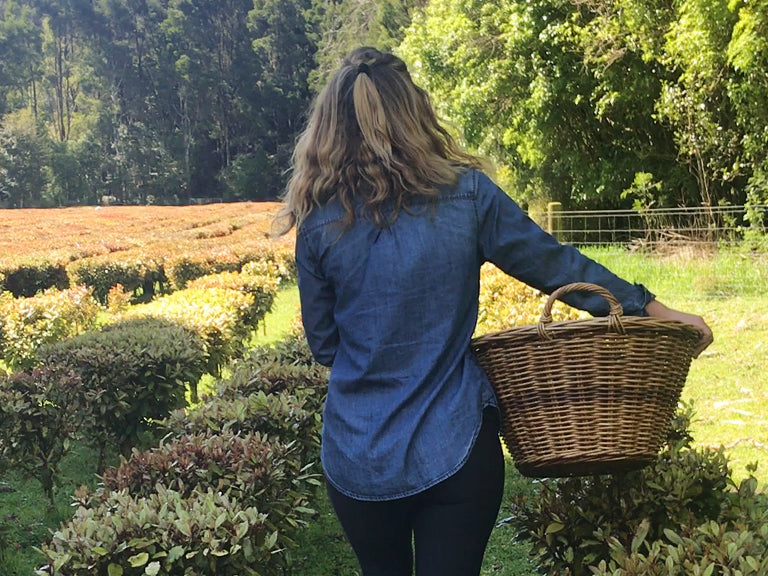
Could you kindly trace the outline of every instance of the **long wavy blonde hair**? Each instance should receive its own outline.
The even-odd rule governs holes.
[[[315,206],[337,199],[345,209],[344,228],[349,227],[355,220],[354,198],[362,198],[365,210],[379,226],[386,226],[414,197],[436,195],[440,186],[455,184],[460,173],[468,167],[485,168],[486,162],[464,151],[440,123],[426,92],[414,84],[404,62],[395,56],[367,46],[351,52],[315,100],[307,126],[297,141],[292,160],[292,172],[283,198],[284,204],[278,216],[280,235],[300,225]],[[384,211],[384,206],[390,202],[393,210]]]

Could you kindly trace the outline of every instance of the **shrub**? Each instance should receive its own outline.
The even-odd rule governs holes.
[[[110,289],[119,284],[127,291],[135,294],[141,289],[143,300],[151,300],[154,293],[155,283],[163,284],[164,278],[161,264],[152,259],[140,254],[129,252],[125,253],[100,255],[77,260],[67,266],[67,272],[73,284],[81,284],[89,286],[93,289],[94,296],[102,305],[106,305]]]
[[[62,291],[51,289],[31,298],[9,299],[0,299],[0,323],[3,336],[0,342],[3,358],[12,369],[26,369],[34,365],[37,352],[41,346],[53,343],[89,330],[95,327],[99,306],[92,296],[90,290],[83,286],[78,286]]]
[[[121,318],[155,318],[182,325],[196,334],[203,341],[207,358],[207,369],[210,374],[218,375],[221,367],[226,361],[241,354],[245,348],[245,342],[254,327],[250,324],[250,315],[254,300],[253,296],[233,290],[221,288],[202,289],[197,288],[178,291],[147,304],[135,306],[125,312]],[[197,400],[196,388],[193,388],[193,400]]]
[[[685,407],[679,412],[671,431],[668,444],[654,464],[644,469],[617,475],[547,480],[540,482],[537,495],[518,496],[513,503],[513,515],[509,520],[517,529],[521,539],[529,542],[538,563],[550,574],[584,575],[593,573],[591,566],[608,566],[612,558],[615,566],[618,548],[637,552],[639,543],[662,541],[667,535],[721,519],[725,510],[734,507],[731,491],[733,484],[724,450],[692,449],[688,429],[692,412],[691,407]],[[691,574],[696,573],[683,570],[672,574]]]
[[[278,439],[270,440],[257,433],[235,434],[230,431],[219,433],[208,432],[177,437],[155,449],[143,452],[136,451],[117,468],[108,469],[103,476],[105,491],[128,490],[131,495],[147,497],[154,493],[158,484],[178,492],[188,498],[195,491],[213,490],[236,498],[243,506],[254,507],[267,514],[266,525],[269,530],[278,534],[278,542],[281,548],[292,543],[291,534],[294,529],[305,523],[304,518],[311,510],[306,507],[317,481],[298,459],[295,444],[283,444]]]
[[[115,441],[123,454],[130,454],[130,449],[138,444],[142,433],[152,428],[152,420],[166,417],[171,411],[185,405],[186,385],[198,381],[204,371],[205,361],[204,346],[200,338],[183,327],[168,321],[149,318],[122,321],[59,343],[45,349],[40,357],[45,365],[66,365],[79,375],[85,388],[92,391],[105,390],[97,405],[97,420],[90,436],[100,451],[100,470],[103,466],[104,450],[108,442]]]
[[[164,266],[165,273],[173,290],[183,290],[190,281],[205,276],[222,272],[240,270],[241,264],[233,254],[228,253],[224,254],[206,251],[203,252],[177,253],[166,258]]]
[[[260,255],[244,264],[241,270],[244,274],[273,277],[280,284],[295,282],[297,278],[297,274],[293,250],[268,250],[258,254]]]
[[[235,498],[213,490],[193,491],[188,497],[158,484],[156,491],[146,496],[130,495],[127,490],[107,493],[105,500],[93,507],[81,503],[73,519],[55,532],[51,541],[42,547],[54,575],[64,576],[277,576],[283,573],[277,553],[277,534],[267,529],[267,515],[253,507],[245,506]],[[90,501],[82,492],[77,495]]]
[[[314,409],[317,404],[314,390],[301,390],[294,393],[266,394],[262,392],[234,398],[210,398],[189,411],[175,410],[160,424],[175,436],[222,431],[243,434],[257,432],[270,438],[278,438],[286,444],[295,443],[298,449],[297,456],[302,463],[307,464],[317,459],[320,443],[320,413]]]
[[[264,345],[251,350],[245,357],[236,360],[230,364],[231,373],[228,378],[217,383],[217,396],[233,398],[239,396],[247,396],[256,392],[272,393],[286,391],[292,392],[306,388],[324,393],[328,384],[329,369],[316,363],[303,336],[290,336],[272,345]]]
[[[292,334],[273,344],[260,346],[252,350],[246,360],[252,363],[258,364],[260,362],[278,362],[284,365],[288,365],[312,367],[323,369],[323,367],[317,364],[312,355],[307,342],[302,328],[299,323],[295,328]]]
[[[253,301],[249,309],[244,322],[255,329],[258,324],[271,309],[278,289],[278,282],[276,278],[263,275],[244,274],[237,272],[221,272],[221,273],[205,276],[192,281],[187,284],[187,289],[227,289],[234,290],[253,296]]]
[[[6,376],[0,375],[0,458],[8,462],[15,468],[40,481],[46,495],[53,507],[54,489],[58,482],[59,464],[70,448],[70,441],[91,423],[93,402],[98,401],[101,391],[82,389],[80,377],[71,369],[61,366],[51,366]]]
[[[478,321],[475,335],[480,335],[517,326],[538,324],[547,296],[535,289],[512,278],[491,264],[485,264],[481,271],[481,280]],[[582,318],[583,313],[559,301],[552,306],[552,316],[554,321]]]
[[[702,575],[765,576],[768,572],[768,497],[756,492],[757,481],[753,476],[741,481],[737,490],[726,494],[724,505],[718,519],[698,524],[679,526],[676,530],[666,529],[662,538],[656,539],[649,538],[648,520],[641,523],[629,547],[615,537],[609,540],[611,555],[609,560],[602,560],[590,570],[596,576],[672,576],[693,574]]]
[[[21,262],[15,265],[7,266],[0,272],[0,291],[4,290],[10,292],[16,297],[31,297],[39,292],[51,289],[63,290],[69,287],[69,281],[64,264],[57,262],[43,259],[43,260]]]

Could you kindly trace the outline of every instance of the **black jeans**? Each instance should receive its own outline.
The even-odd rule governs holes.
[[[497,517],[502,497],[504,480],[504,461],[498,434],[498,416],[495,409],[489,408],[484,411],[483,423],[479,436],[467,462],[457,473],[426,491],[406,498],[384,501],[361,501],[345,496],[326,482],[330,501],[361,566],[363,576],[409,576],[413,574],[414,552],[417,576],[475,576],[479,574],[486,546]]]

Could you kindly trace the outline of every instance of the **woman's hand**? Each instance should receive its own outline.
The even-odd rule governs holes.
[[[694,352],[694,358],[698,357],[713,341],[713,334],[711,329],[706,323],[702,317],[695,315],[682,312],[669,308],[657,300],[653,300],[646,305],[645,311],[651,316],[669,320],[675,320],[689,324],[696,328],[700,332],[701,337],[697,346]]]

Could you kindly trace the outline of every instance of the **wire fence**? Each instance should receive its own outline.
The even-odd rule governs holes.
[[[768,205],[737,206],[687,207],[639,210],[616,210],[564,211],[558,209],[559,203],[550,203],[546,218],[546,228],[562,242],[583,246],[627,245],[652,248],[662,245],[686,245],[737,244],[743,241],[746,234],[753,233],[765,235],[768,224]]]
[[[763,299],[768,291],[768,206],[727,206],[669,209],[594,211],[558,211],[559,204],[552,203],[547,213],[531,215],[562,242],[571,244],[624,278],[645,284],[661,293],[682,299],[747,297]]]

